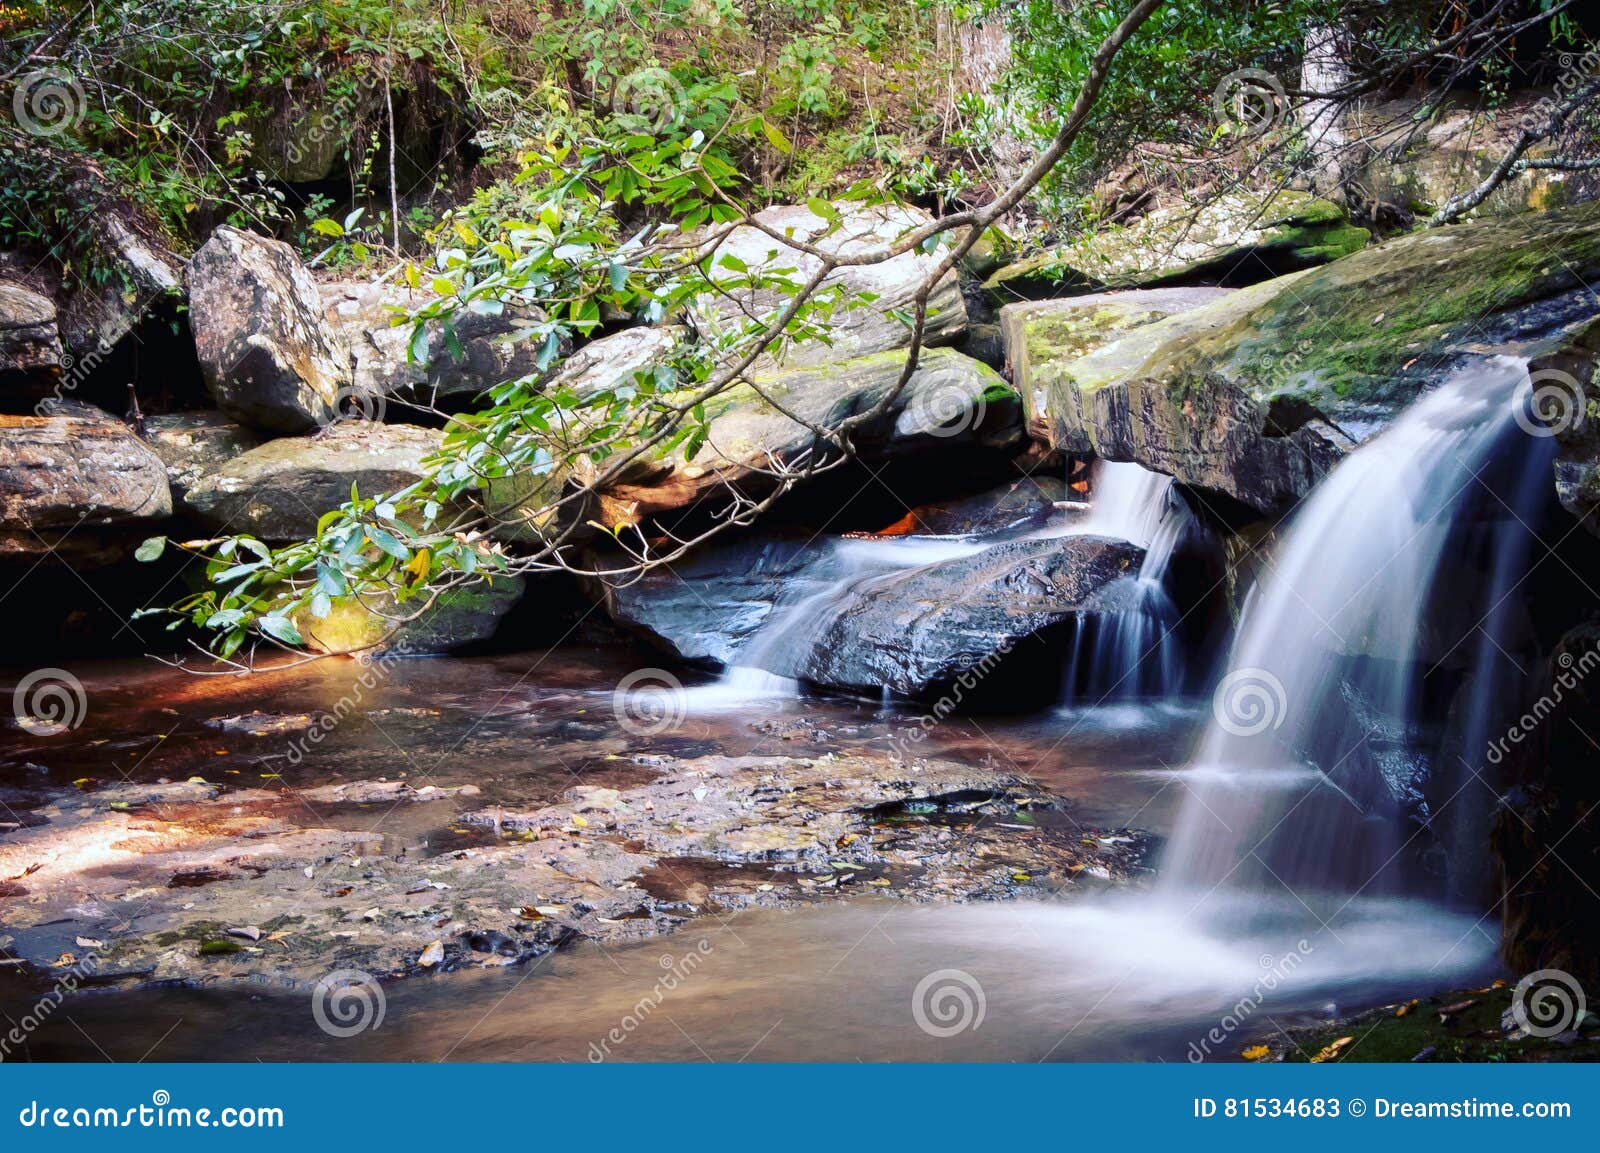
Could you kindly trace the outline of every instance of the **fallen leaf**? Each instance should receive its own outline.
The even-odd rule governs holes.
[[[92,949],[99,949],[105,947],[105,942],[100,940],[79,936],[75,938],[75,944],[81,948]]]
[[[536,921],[545,919],[545,915],[536,907],[532,906],[521,907],[516,914],[526,920],[532,921]]]
[[[251,925],[251,926],[234,927],[227,930],[227,935],[255,942],[261,939],[262,933],[259,927]]]
[[[1396,1017],[1404,1017],[1417,1008],[1420,1002],[1414,998],[1399,1006],[1395,1014]]]
[[[444,960],[444,948],[441,942],[435,940],[425,948],[418,958],[418,965],[423,968],[431,968],[436,966]]]
[[[1241,1055],[1247,1060],[1254,1061],[1259,1061],[1266,1057],[1270,1054],[1270,1047],[1264,1044],[1257,1045],[1248,1047],[1243,1050]]]
[[[1338,1039],[1322,1049],[1310,1059],[1312,1063],[1320,1063],[1336,1059],[1348,1045],[1354,1041],[1354,1036],[1346,1036]]]

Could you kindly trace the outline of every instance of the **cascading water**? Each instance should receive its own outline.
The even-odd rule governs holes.
[[[1407,818],[1415,818],[1428,770],[1417,751],[1422,673],[1458,648],[1467,654],[1498,643],[1506,591],[1526,549],[1528,507],[1489,517],[1489,548],[1461,548],[1484,534],[1486,488],[1480,477],[1490,468],[1517,472],[1515,479],[1495,478],[1513,501],[1534,502],[1550,489],[1550,442],[1519,433],[1513,415],[1528,393],[1526,365],[1510,358],[1497,358],[1459,373],[1405,411],[1390,428],[1343,461],[1302,505],[1248,602],[1229,666],[1213,700],[1215,717],[1183,782],[1190,791],[1163,860],[1164,884],[1169,891],[1207,894],[1218,889],[1285,896],[1304,902],[1402,890]],[[1489,610],[1459,636],[1439,635],[1429,609],[1442,585],[1445,599],[1464,599],[1460,568],[1470,563],[1488,570]],[[1447,778],[1445,794],[1480,789],[1467,762],[1459,788]],[[1480,667],[1473,692],[1487,692],[1495,679]],[[1434,774],[1453,772],[1455,765],[1435,765]],[[1487,713],[1487,700],[1468,703]]]
[[[1122,600],[1120,609],[1083,623],[1074,635],[1064,679],[1067,704],[1097,704],[1105,701],[1170,696],[1180,692],[1185,672],[1181,649],[1173,631],[1180,617],[1165,583],[1166,571],[1191,518],[1172,490],[1171,478],[1129,463],[1101,461],[1096,467],[1094,487],[1095,499],[1089,516],[1072,528],[1073,533],[1123,538],[1147,550],[1139,572],[1115,590]]]
[[[960,558],[982,550],[988,543],[969,537],[910,536],[899,538],[839,538],[817,544],[830,552],[823,565],[834,575],[819,589],[804,592],[790,602],[775,602],[763,625],[740,649],[735,663],[725,671],[720,687],[729,698],[798,695],[798,682],[769,670],[783,666],[779,658],[785,650],[810,648],[837,613],[838,605],[865,582],[920,566]]]

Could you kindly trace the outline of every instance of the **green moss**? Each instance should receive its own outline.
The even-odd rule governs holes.
[[[1267,1040],[1275,1053],[1288,1063],[1305,1063],[1322,1054],[1342,1038],[1355,1037],[1327,1060],[1358,1063],[1383,1062],[1409,1062],[1429,1049],[1427,1060],[1442,1062],[1592,1061],[1600,1059],[1594,1016],[1587,1017],[1579,1039],[1568,1045],[1535,1036],[1511,1041],[1501,1024],[1512,1003],[1513,988],[1502,983],[1499,987],[1459,990],[1378,1009],[1332,1025],[1297,1031],[1285,1042],[1281,1036]],[[1441,1011],[1469,1002],[1469,1006],[1448,1014]]]

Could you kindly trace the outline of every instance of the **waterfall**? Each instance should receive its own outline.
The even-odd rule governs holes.
[[[821,567],[832,574],[819,589],[808,590],[789,601],[777,600],[757,632],[744,643],[720,682],[729,697],[798,696],[799,682],[771,671],[775,667],[793,667],[783,656],[788,651],[809,650],[837,614],[838,605],[865,582],[920,566],[960,558],[982,550],[988,544],[970,537],[911,536],[894,538],[837,538],[818,543],[817,548],[829,550]]]
[[[1389,428],[1342,461],[1301,506],[1248,600],[1226,673],[1213,699],[1214,718],[1183,781],[1189,791],[1165,855],[1163,884],[1170,890],[1209,893],[1219,888],[1306,900],[1407,888],[1407,819],[1417,815],[1430,768],[1418,755],[1422,675],[1459,650],[1479,657],[1456,662],[1478,672],[1468,707],[1487,714],[1491,678],[1482,667],[1485,649],[1498,643],[1513,573],[1522,567],[1534,501],[1548,499],[1553,441],[1518,432],[1515,407],[1528,396],[1526,364],[1501,356],[1459,372],[1409,407]],[[1483,765],[1479,749],[1463,745],[1465,765],[1434,765],[1447,794],[1485,791],[1471,774]],[[1487,590],[1492,598],[1477,626],[1436,628],[1440,607]],[[1510,468],[1515,478],[1494,477],[1487,484],[1485,470]]]
[[[1064,699],[1067,704],[1096,704],[1109,700],[1170,697],[1181,690],[1185,670],[1180,646],[1173,632],[1180,617],[1164,580],[1170,561],[1193,519],[1173,492],[1171,478],[1131,463],[1100,461],[1095,468],[1091,514],[1072,529],[1074,533],[1122,538],[1147,550],[1139,571],[1113,591],[1122,600],[1118,609],[1081,622],[1072,639],[1064,677]]]

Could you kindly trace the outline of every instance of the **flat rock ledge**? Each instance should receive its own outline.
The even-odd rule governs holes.
[[[516,965],[581,939],[608,943],[651,938],[708,915],[724,921],[739,909],[806,905],[841,896],[926,902],[1050,897],[1072,889],[1125,883],[1145,871],[1146,837],[1134,831],[1089,829],[1072,820],[1066,803],[1021,779],[947,761],[901,761],[888,756],[831,753],[813,757],[637,757],[659,775],[630,789],[580,786],[549,806],[524,810],[473,806],[477,789],[414,788],[403,782],[369,782],[305,791],[256,788],[231,791],[202,780],[123,786],[56,798],[29,810],[30,821],[0,842],[0,876],[8,912],[0,943],[41,984],[72,968],[83,982],[117,986],[234,983],[306,989],[333,971],[357,969],[383,980],[434,972]],[[387,843],[380,816],[397,805],[448,806],[462,839],[436,856]]]

